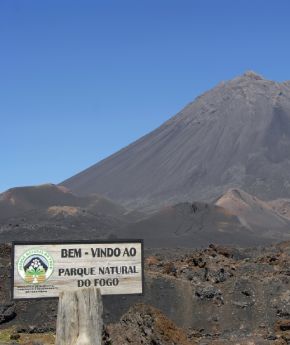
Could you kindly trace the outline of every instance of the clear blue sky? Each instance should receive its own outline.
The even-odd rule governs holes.
[[[198,95],[223,80],[231,79],[249,69],[257,71],[269,79],[280,81],[290,79],[290,0],[95,0],[91,1],[83,0],[0,0],[0,144],[0,191],[16,186],[37,184],[49,182],[58,183],[93,164],[155,128],[178,111]]]

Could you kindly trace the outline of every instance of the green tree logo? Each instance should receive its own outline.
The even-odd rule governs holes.
[[[31,249],[22,254],[17,264],[19,273],[21,277],[26,283],[31,284],[38,284],[43,283],[49,278],[53,271],[53,266],[54,266],[52,257],[45,251],[41,249]]]

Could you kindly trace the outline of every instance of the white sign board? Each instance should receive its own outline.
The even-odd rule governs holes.
[[[61,290],[89,287],[95,287],[100,288],[102,295],[137,294],[143,294],[143,243],[140,239],[130,241],[99,242],[37,243],[13,243],[12,259],[13,263],[12,288],[12,299],[19,299],[58,297]]]

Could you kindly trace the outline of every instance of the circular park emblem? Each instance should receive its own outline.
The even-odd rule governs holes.
[[[51,275],[53,271],[54,263],[52,258],[49,253],[41,249],[34,248],[28,250],[22,254],[17,263],[18,272],[22,279],[27,283],[33,284],[37,284],[44,283]]]

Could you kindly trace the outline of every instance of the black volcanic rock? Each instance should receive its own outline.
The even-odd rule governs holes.
[[[190,344],[208,345],[235,344],[247,345],[256,344],[281,344],[289,343],[290,311],[289,286],[290,242],[285,242],[274,246],[242,249],[229,247],[219,247],[213,245],[204,250],[165,249],[145,250],[145,296],[103,296],[104,310],[103,316],[106,327],[108,344],[112,343],[124,345],[131,344],[152,344],[187,344],[185,337],[188,335]],[[29,301],[15,301],[11,306],[16,313],[15,317],[0,323],[0,331],[9,329],[20,333],[32,333],[55,330],[57,307],[57,300],[31,300]],[[2,266],[0,284],[0,307],[4,305],[4,313],[10,306],[9,298],[10,294],[10,255],[8,246],[0,245],[0,262]],[[216,276],[222,270],[225,275],[224,279],[216,281]],[[165,266],[174,264],[175,272],[164,270]],[[206,267],[196,264],[196,260],[206,263]],[[192,278],[187,279],[190,271]],[[223,255],[227,252],[235,255]],[[266,340],[276,341],[270,343]]]
[[[198,97],[178,114],[150,133],[113,155],[62,183],[71,190],[82,195],[86,195],[95,192],[135,208],[139,206],[150,210],[166,203],[195,200],[206,201],[212,200],[230,188],[237,187],[264,199],[272,199],[290,196],[290,82],[279,83],[266,80],[253,72],[248,72],[241,76],[220,84],[210,91]]]

